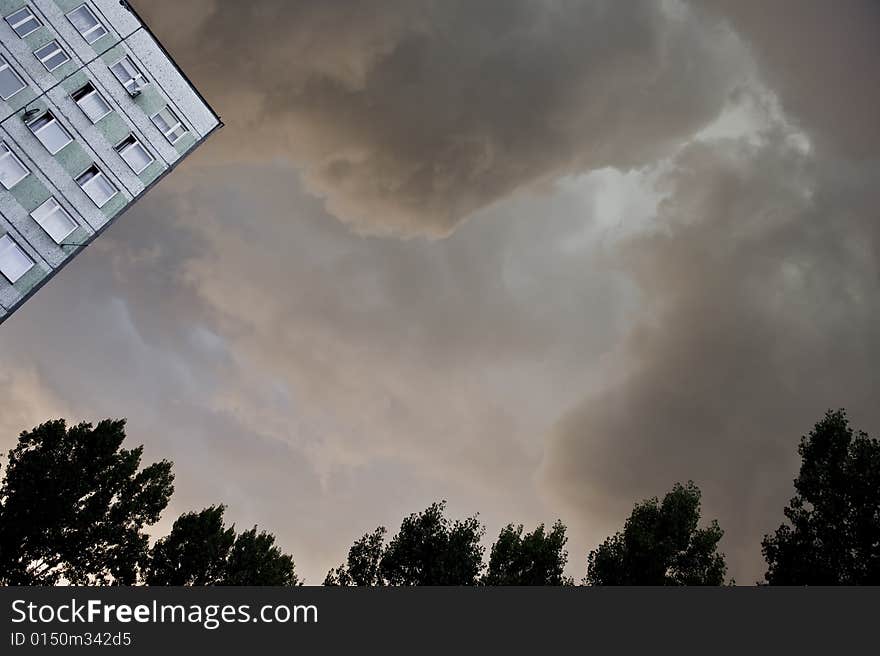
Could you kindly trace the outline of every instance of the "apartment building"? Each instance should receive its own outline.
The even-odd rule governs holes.
[[[0,324],[6,319],[57,272],[223,123],[128,3],[120,0],[0,0]]]

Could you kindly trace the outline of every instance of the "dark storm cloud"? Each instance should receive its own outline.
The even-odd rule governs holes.
[[[829,407],[847,406],[857,424],[875,434],[880,431],[876,366],[880,351],[880,233],[876,209],[880,200],[880,124],[874,115],[878,101],[875,69],[880,57],[879,7],[873,2],[718,2],[699,3],[730,23],[756,58],[760,76],[777,95],[788,124],[804,130],[801,138],[770,131],[760,147],[735,141],[690,146],[678,157],[664,184],[671,193],[659,212],[663,232],[636,240],[621,250],[620,268],[632,272],[645,300],[642,316],[616,353],[619,365],[630,372],[625,380],[584,401],[558,424],[549,441],[543,474],[550,488],[586,513],[586,531],[594,541],[617,525],[636,499],[663,493],[674,481],[693,478],[703,487],[706,511],[719,516],[728,533],[724,543],[742,583],[760,577],[760,537],[778,525],[797,465],[796,442]]]
[[[829,150],[832,155],[875,160],[880,152],[880,121],[877,117],[880,106],[880,87],[877,83],[878,63],[880,59],[880,4],[874,0],[775,0],[771,2],[732,0],[707,0],[693,3],[695,7],[713,10],[728,21],[749,44],[758,60],[762,74],[772,88],[781,96],[783,107],[792,117],[802,122],[819,146]]]
[[[232,124],[243,128],[214,148],[228,158],[276,153],[301,165],[313,190],[326,197],[331,212],[365,232],[446,235],[468,215],[523,186],[605,166],[625,168],[654,161],[715,116],[745,68],[732,40],[716,22],[701,22],[676,3],[509,0],[388,0],[372,3],[282,0],[261,2],[203,2],[186,10],[199,27],[186,38],[175,41],[175,52]],[[178,3],[150,2],[143,9],[172,40],[182,27],[169,25]]]
[[[880,308],[876,210],[880,200],[878,167],[854,167],[844,161],[816,161],[782,133],[770,132],[760,146],[737,140],[689,145],[676,159],[664,182],[671,194],[660,207],[658,232],[631,240],[621,251],[620,266],[632,273],[646,303],[616,358],[629,377],[586,400],[560,423],[549,441],[544,473],[548,485],[587,517],[596,536],[620,523],[635,500],[664,493],[676,481],[693,479],[703,488],[706,513],[718,517],[728,532],[725,546],[741,583],[750,583],[760,572],[760,537],[780,523],[796,467],[796,442],[829,407],[846,406],[857,424],[875,433],[880,429],[876,364],[880,358]]]

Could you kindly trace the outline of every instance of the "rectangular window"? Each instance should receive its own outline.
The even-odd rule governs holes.
[[[5,17],[6,21],[19,37],[23,38],[38,29],[42,25],[28,6],[26,6]]]
[[[138,140],[134,135],[130,135],[115,147],[117,151],[125,162],[130,166],[135,173],[139,174],[149,166],[155,159]]]
[[[150,118],[156,126],[172,144],[180,140],[188,131],[172,110],[167,106]]]
[[[0,181],[7,190],[9,190],[28,175],[29,171],[14,153],[7,147],[5,143],[0,142]]]
[[[25,88],[26,84],[17,73],[15,70],[10,67],[7,61],[4,57],[0,56],[0,97],[6,100]]]
[[[98,207],[102,207],[119,192],[116,188],[98,168],[97,166],[93,165],[75,179],[78,184]]]
[[[62,206],[53,198],[49,198],[31,213],[32,218],[43,228],[56,243],[61,244],[63,240],[75,231],[77,227],[76,223]]]
[[[68,144],[73,141],[66,129],[55,119],[51,112],[47,112],[30,123],[29,127],[33,133],[43,144],[52,155],[56,154]]]
[[[127,56],[109,67],[115,76],[123,85],[131,95],[137,95],[142,87],[147,83],[146,79],[137,67],[128,56]]]
[[[91,44],[95,42],[103,36],[107,34],[107,30],[94,14],[87,4],[83,4],[67,14],[68,18],[87,43]]]
[[[21,247],[7,235],[3,235],[0,239],[0,272],[13,284],[22,277],[35,264]]]
[[[91,83],[88,83],[72,93],[71,96],[94,125],[102,118],[111,113],[111,109],[107,103]]]
[[[61,47],[56,40],[54,40],[49,43],[35,50],[33,54],[40,60],[48,71],[52,71],[58,68],[62,65],[70,60],[69,56]]]

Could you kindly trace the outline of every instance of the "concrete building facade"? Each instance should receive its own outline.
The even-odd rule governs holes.
[[[168,173],[223,123],[127,2],[118,0],[0,0],[0,324],[164,175]]]

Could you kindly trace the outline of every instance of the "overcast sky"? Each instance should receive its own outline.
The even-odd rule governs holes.
[[[226,126],[0,327],[0,447],[5,453],[21,430],[58,415],[73,421],[126,416],[131,444],[145,443],[145,459],[173,459],[177,490],[159,532],[181,512],[224,501],[231,521],[274,531],[309,583],[319,583],[360,534],[445,498],[454,516],[479,512],[491,538],[504,524],[564,521],[570,528],[570,574],[583,576],[587,551],[622,524],[634,502],[692,478],[703,489],[704,517],[720,519],[731,574],[742,584],[761,578],[760,536],[778,526],[797,466],[796,442],[829,407],[847,407],[856,426],[880,434],[880,120],[876,67],[880,57],[880,6],[871,0],[733,0],[638,2],[556,0],[385,0],[366,3],[318,0],[148,0],[137,8],[225,120]]]

